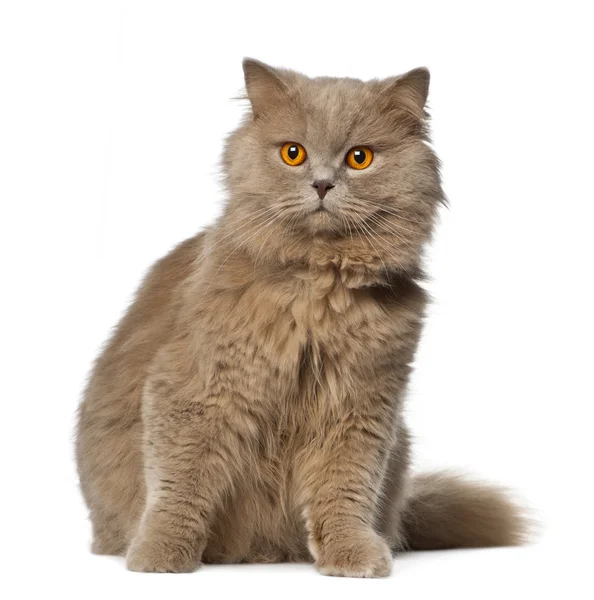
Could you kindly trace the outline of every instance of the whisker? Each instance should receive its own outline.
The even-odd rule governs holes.
[[[286,214],[280,214],[271,222],[273,223],[278,220],[278,222],[272,229],[263,241],[254,261],[254,271],[258,263],[258,260],[268,240],[271,236],[278,228],[283,222],[286,217]],[[271,224],[269,223],[267,226]]]
[[[257,234],[279,217],[277,213],[267,220],[265,224],[257,226],[253,228],[245,234],[244,234],[237,240],[238,244],[227,256],[218,267],[208,285],[204,293],[205,296],[222,268],[235,252],[236,252],[249,241],[258,235]],[[239,241],[247,235],[250,236],[242,241]]]
[[[350,200],[352,205],[369,209],[375,209],[374,212],[385,212],[394,216],[395,216],[401,220],[421,225],[428,226],[433,225],[432,221],[422,221],[414,219],[404,215],[396,210],[392,207],[389,207],[384,204],[380,204],[367,201],[360,198],[354,198]],[[382,199],[385,202],[395,199],[392,197],[386,197]]]
[[[370,207],[376,208],[380,212],[385,212],[394,216],[404,221],[416,224],[427,226],[432,226],[434,222],[430,221],[422,221],[405,216],[401,213],[391,208],[381,204],[368,203]]]
[[[398,257],[393,253],[391,248],[386,246],[382,241],[384,238],[384,236],[375,232],[375,236],[372,231],[371,233],[372,237],[374,237],[375,241],[386,250],[388,257],[395,262],[402,268],[404,268],[403,264],[398,259]],[[384,265],[384,269],[386,269],[385,263],[382,259],[382,264]],[[415,249],[409,246],[413,252],[416,252]],[[372,245],[375,251],[377,252],[377,249]],[[365,225],[367,227],[362,221],[360,225]]]
[[[416,252],[414,248],[408,242],[405,238],[400,235],[397,231],[393,230],[387,226],[391,224],[391,222],[386,220],[383,222],[378,219],[379,215],[372,215],[368,218],[377,225],[388,231],[391,234],[400,242],[407,246],[411,251]]]
[[[387,271],[387,268],[384,261],[382,257],[373,243],[371,237],[371,232],[370,230],[361,218],[360,223],[360,224],[366,231],[370,233],[368,237],[367,233],[363,232],[365,236],[374,250],[378,257],[381,261],[385,271]],[[388,252],[388,255],[390,255],[390,252]]]
[[[353,212],[358,216],[357,222],[361,223],[371,222],[392,234],[400,241],[406,245],[412,250],[414,250],[407,241],[401,234],[401,233],[393,229],[392,226],[397,226],[399,225],[388,220],[376,213],[360,213],[356,211],[351,212],[351,214],[354,218]],[[406,228],[400,227],[400,230],[416,234],[420,233],[413,231]]]
[[[351,239],[351,243],[354,244],[354,242],[351,224],[349,220],[347,215],[341,213],[340,216],[341,218],[348,228],[349,234]]]
[[[263,217],[268,214],[276,210],[278,207],[277,205],[274,205],[261,209],[246,222],[237,227],[235,230],[216,240],[215,243],[210,246],[209,249],[213,249],[222,243],[226,239],[236,234],[243,229],[258,219]]]

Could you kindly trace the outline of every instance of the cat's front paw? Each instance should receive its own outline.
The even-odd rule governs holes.
[[[160,573],[187,573],[195,571],[199,565],[199,557],[195,549],[185,543],[154,536],[147,537],[137,536],[132,542],[126,556],[126,565],[130,571]]]
[[[389,576],[392,568],[392,557],[390,549],[384,539],[372,531],[371,531],[354,535],[346,535],[321,548],[317,554],[316,566],[322,575],[363,578],[376,578]]]

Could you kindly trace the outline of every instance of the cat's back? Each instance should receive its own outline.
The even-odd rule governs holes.
[[[200,258],[205,236],[203,232],[183,242],[152,266],[142,283],[133,302],[119,323],[95,364],[80,407],[77,437],[77,458],[82,491],[91,509],[101,506],[110,506],[125,519],[124,530],[136,518],[142,498],[136,491],[142,489],[140,440],[142,435],[141,414],[142,392],[147,370],[157,351],[168,339],[176,313],[176,302],[181,286],[194,270]]]
[[[203,247],[205,233],[202,232],[178,245],[167,255],[155,263],[146,275],[137,292],[133,302],[124,315],[95,365],[88,391],[92,393],[92,387],[100,385],[115,386],[120,381],[127,381],[130,386],[130,371],[143,370],[152,359],[157,350],[166,342],[171,329],[171,325],[176,316],[176,302],[180,288],[195,268]]]

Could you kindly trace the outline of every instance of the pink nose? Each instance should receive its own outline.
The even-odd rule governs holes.
[[[325,196],[328,190],[335,187],[333,183],[328,180],[317,180],[312,183],[312,187],[316,188],[320,199],[324,199]]]

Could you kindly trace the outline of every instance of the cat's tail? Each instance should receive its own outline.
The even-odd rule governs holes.
[[[474,481],[466,477],[445,472],[420,475],[413,478],[411,494],[404,510],[402,524],[405,548],[412,550],[419,550],[505,546],[517,546],[527,541],[531,524],[519,506],[509,498],[507,491],[499,487]]]

